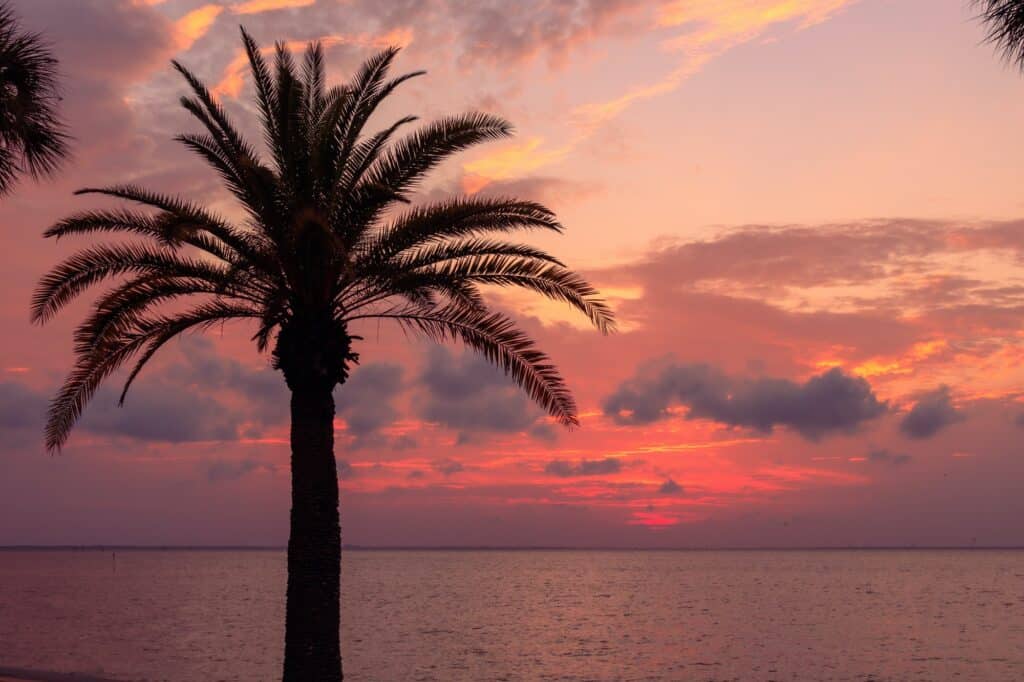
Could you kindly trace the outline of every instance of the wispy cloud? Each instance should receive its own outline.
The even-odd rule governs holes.
[[[370,48],[381,49],[391,46],[405,47],[411,43],[414,35],[411,29],[399,28],[380,35],[365,33],[350,35],[325,35],[312,40],[318,41],[326,48],[342,45],[352,45]],[[218,96],[237,97],[243,88],[248,67],[248,61],[244,50],[240,49],[225,69],[219,82],[213,87],[212,92]],[[293,40],[284,43],[289,50],[302,50],[311,41]],[[275,47],[269,46],[261,49],[261,54],[268,55],[273,53]]]
[[[206,4],[192,10],[173,22],[173,33],[177,49],[181,51],[187,51],[200,39],[207,34],[218,18],[228,9],[232,13],[242,15],[254,15],[277,10],[309,7],[315,4],[317,0],[250,0],[243,2],[238,2],[227,7],[221,4]],[[134,0],[133,4],[137,6],[162,6],[166,0]]]
[[[250,0],[232,5],[232,9],[235,13],[242,14],[255,14],[284,9],[290,9],[307,7],[315,4],[317,0]]]
[[[485,186],[487,178],[504,179],[549,165],[563,159],[580,144],[636,103],[666,95],[676,90],[688,79],[717,57],[734,48],[761,38],[769,31],[781,25],[793,25],[797,31],[822,23],[858,0],[676,0],[661,7],[651,32],[678,29],[679,33],[663,42],[662,48],[683,57],[674,68],[657,80],[638,85],[614,97],[577,106],[569,116],[572,132],[567,143],[556,148],[549,148],[538,137],[519,147],[507,147],[463,167],[473,177],[471,189]],[[489,175],[488,171],[501,174]]]
[[[544,166],[556,163],[565,157],[572,149],[571,144],[551,149],[544,148],[544,139],[535,136],[523,143],[508,146],[494,153],[475,160],[464,165],[463,190],[470,193],[475,193],[493,182],[524,176]]]
[[[187,50],[198,40],[206,34],[217,18],[224,10],[224,6],[209,4],[195,9],[176,21],[174,25],[174,32],[178,50]]]
[[[688,78],[701,70],[707,63],[731,49],[762,37],[769,30],[783,24],[793,24],[798,31],[822,23],[856,0],[676,0],[663,7],[657,19],[658,27],[678,28],[683,32],[663,43],[664,49],[683,54],[683,60],[671,71],[659,80],[637,87],[615,98],[582,106],[575,111],[574,120],[584,131],[600,126],[619,115],[634,103],[673,92]]]

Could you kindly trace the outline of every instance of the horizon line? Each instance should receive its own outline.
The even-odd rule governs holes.
[[[737,551],[944,551],[988,550],[1019,551],[1024,550],[1024,545],[878,545],[796,546],[792,545],[730,546],[689,546],[667,547],[630,546],[514,545],[343,545],[343,551],[577,551],[672,551],[676,552]],[[27,551],[268,551],[286,551],[287,545],[173,545],[91,544],[74,545],[64,544],[14,544],[0,546],[0,552]]]

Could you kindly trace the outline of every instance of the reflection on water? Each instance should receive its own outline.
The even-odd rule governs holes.
[[[390,552],[349,551],[343,563],[343,645],[347,680],[949,680],[1024,680],[1024,551],[763,551],[743,552],[450,551]],[[270,680],[279,675],[283,633],[284,555],[280,552],[119,551],[115,563],[109,551],[12,552],[0,552],[0,665],[79,672],[131,680]]]

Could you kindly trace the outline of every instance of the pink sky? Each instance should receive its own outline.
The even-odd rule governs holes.
[[[364,545],[569,545],[662,546],[1023,544],[1024,328],[1024,129],[1024,78],[998,62],[964,0],[526,0],[511,14],[489,1],[252,0],[221,4],[187,0],[36,0],[19,7],[27,25],[51,37],[66,75],[66,114],[77,140],[75,162],[50,185],[22,185],[0,204],[4,343],[0,374],[0,544],[283,544],[288,531],[287,398],[280,378],[249,345],[244,328],[188,339],[170,348],[139,381],[123,411],[102,391],[61,456],[44,455],[39,417],[70,361],[71,330],[85,308],[79,305],[42,330],[28,324],[28,300],[36,278],[77,244],[42,241],[41,230],[69,212],[101,204],[70,195],[76,187],[129,181],[182,193],[238,215],[210,172],[170,140],[191,122],[176,101],[185,89],[167,63],[176,57],[203,75],[247,130],[258,135],[238,38],[241,22],[262,42],[324,40],[335,80],[379,46],[402,44],[399,69],[430,71],[394,97],[377,124],[411,112],[425,118],[475,108],[505,115],[518,126],[512,142],[482,148],[440,169],[423,193],[497,192],[539,199],[555,208],[569,232],[539,241],[598,284],[618,310],[621,332],[604,338],[555,305],[495,291],[495,302],[516,314],[562,368],[580,403],[582,427],[570,432],[551,424],[505,380],[462,351],[409,343],[396,328],[362,329],[362,366],[337,394],[343,540]]]

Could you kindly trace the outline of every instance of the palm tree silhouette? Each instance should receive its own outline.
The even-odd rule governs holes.
[[[973,0],[973,4],[981,9],[980,18],[987,28],[986,39],[995,45],[1007,61],[1024,71],[1024,2],[1020,0]]]
[[[52,174],[68,154],[68,138],[64,127],[57,114],[56,105],[60,99],[57,86],[56,69],[57,63],[40,34],[24,32],[11,8],[6,2],[0,2],[0,195],[8,193],[18,178],[25,173],[36,179]]]
[[[350,324],[362,320],[392,320],[409,331],[435,341],[458,340],[500,367],[559,423],[577,425],[575,401],[553,364],[507,316],[488,307],[482,285],[522,287],[576,307],[603,333],[613,329],[613,314],[590,285],[552,256],[536,248],[485,236],[525,229],[562,230],[552,211],[537,203],[506,198],[463,197],[401,209],[426,174],[446,158],[477,143],[510,135],[509,123],[481,112],[443,118],[396,140],[397,131],[415,119],[407,116],[379,132],[363,135],[363,127],[382,100],[419,71],[389,80],[387,75],[398,49],[388,49],[366,61],[346,86],[326,88],[322,46],[309,44],[300,69],[284,44],[277,43],[274,68],[269,67],[255,41],[243,30],[263,131],[272,159],[268,164],[242,137],[203,83],[181,64],[173,62],[193,91],[180,102],[206,128],[204,134],[183,134],[176,138],[211,165],[246,212],[244,225],[232,224],[190,201],[129,185],[78,191],[126,199],[148,210],[91,210],[71,216],[46,231],[51,238],[105,232],[134,236],[85,248],[54,268],[40,282],[31,305],[34,321],[45,322],[87,288],[114,277],[118,283],[99,297],[73,337],[77,362],[52,402],[45,434],[49,450],[60,449],[96,388],[118,368],[132,360],[121,399],[144,366],[162,346],[182,333],[243,319],[255,325],[254,341],[261,352],[272,348],[272,360],[291,392],[292,501],[289,539],[284,680],[340,681],[339,618],[340,543],[337,472],[333,449],[334,387],[344,383],[357,356]]]

